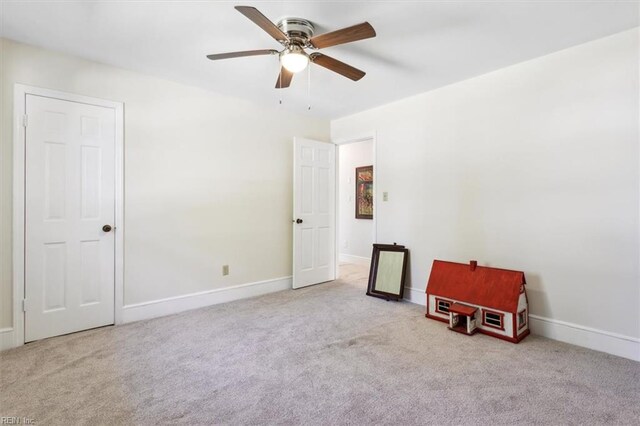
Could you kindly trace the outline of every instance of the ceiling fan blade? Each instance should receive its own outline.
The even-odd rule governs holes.
[[[281,88],[285,88],[289,87],[293,76],[293,73],[287,70],[283,67],[282,67],[275,86],[277,89]]]
[[[366,73],[347,64],[328,56],[318,52],[310,54],[310,60],[314,63],[335,72],[340,74],[354,81],[357,81],[364,77]]]
[[[207,58],[211,60],[216,60],[234,58],[241,57],[256,56],[265,55],[278,54],[279,52],[273,49],[264,49],[262,50],[240,51],[236,52],[232,52],[217,54],[213,54],[207,55]]]
[[[271,21],[260,12],[256,8],[248,6],[235,6],[235,9],[244,15],[252,21],[270,35],[276,40],[282,43],[288,40],[288,36],[284,33]]]
[[[375,37],[376,33],[372,26],[367,21],[353,26],[327,33],[310,38],[310,42],[314,47],[319,49],[360,40]]]

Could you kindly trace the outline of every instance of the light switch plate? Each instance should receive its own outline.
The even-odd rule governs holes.
[[[222,268],[222,275],[224,276],[229,275],[229,265],[223,265]]]

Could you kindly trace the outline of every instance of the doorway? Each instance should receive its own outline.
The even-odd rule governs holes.
[[[337,238],[338,268],[353,265],[366,268],[370,265],[372,246],[376,239],[376,199],[375,184],[376,180],[375,159],[375,137],[366,137],[338,143],[337,221],[338,225]],[[373,180],[367,182],[369,175]]]
[[[14,110],[22,125],[14,134],[14,237],[14,327],[17,333],[16,345],[45,338],[112,324],[119,322],[117,307],[122,307],[122,244],[123,222],[122,190],[123,106],[119,103],[16,84]]]

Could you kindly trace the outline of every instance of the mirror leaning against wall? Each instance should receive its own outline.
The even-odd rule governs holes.
[[[408,256],[408,250],[402,245],[374,244],[371,262],[367,292],[368,295],[385,299],[398,301],[403,298],[406,271]]]

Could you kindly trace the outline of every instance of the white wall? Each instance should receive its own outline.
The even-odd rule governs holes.
[[[13,87],[15,82],[89,96],[125,102],[125,304],[132,304],[291,275],[292,148],[292,136],[299,136],[328,141],[329,122],[257,106],[247,101],[221,96],[207,91],[37,48],[2,39],[0,46],[1,133],[0,238],[1,261],[0,290],[0,329],[11,326],[12,129]],[[230,264],[230,276],[223,277],[220,271],[223,264]]]
[[[359,258],[370,258],[373,244],[373,219],[355,219],[355,168],[373,164],[373,140],[339,145],[339,175],[338,179],[339,191],[339,253],[342,261],[353,261]]]
[[[390,201],[377,203],[377,240],[404,243],[411,251],[410,287],[423,292],[433,258],[464,262],[476,258],[480,264],[525,270],[532,315],[618,336],[637,345],[640,332],[639,219],[639,32],[634,29],[332,122],[332,139],[342,139],[372,131],[377,131],[377,196],[388,190]]]

